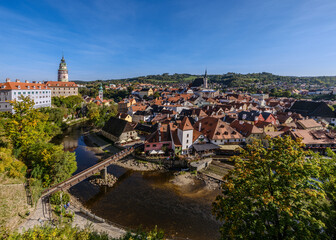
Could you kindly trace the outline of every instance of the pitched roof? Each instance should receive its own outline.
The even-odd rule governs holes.
[[[295,138],[301,138],[303,143],[306,144],[315,144],[313,145],[320,144],[336,144],[336,134],[335,132],[331,132],[327,130],[319,130],[299,129],[294,129],[296,130],[291,130],[291,135]]]
[[[52,87],[78,87],[76,83],[74,82],[67,82],[53,81],[49,81],[45,83],[47,84],[45,85]]]
[[[148,137],[147,142],[152,142],[150,143],[156,142],[160,142],[159,136],[161,135],[161,142],[167,141],[171,141],[171,138],[170,133],[168,128],[168,124],[163,124],[160,128],[160,132],[159,129],[152,134]]]
[[[133,131],[135,129],[133,127],[129,122],[119,118],[111,117],[105,124],[102,130],[111,134],[114,136],[118,137],[124,132],[125,132]]]
[[[322,125],[318,123],[313,119],[305,119],[303,120],[299,120],[298,119],[297,124],[300,126],[304,129],[318,128],[322,128]]]
[[[184,117],[182,121],[179,126],[179,128],[183,131],[192,130],[194,129],[191,123],[190,122],[189,118],[188,117]]]
[[[248,136],[252,134],[259,134],[263,133],[263,130],[252,124],[245,122],[237,120],[235,120],[229,125],[245,136]]]
[[[231,127],[228,124],[217,118],[211,117],[207,117],[198,121],[194,126],[197,129],[199,129],[199,125],[201,124],[201,130],[202,134],[210,139],[218,140],[225,139],[239,139],[244,137],[241,134]]]
[[[10,82],[6,82],[4,83],[0,83],[0,90],[37,90],[41,89],[46,90],[50,90],[50,88],[44,84],[36,83],[32,83]]]
[[[299,113],[303,116],[310,116],[329,117],[334,118],[335,114],[329,106],[324,102],[304,101],[296,101],[293,105],[288,111]]]

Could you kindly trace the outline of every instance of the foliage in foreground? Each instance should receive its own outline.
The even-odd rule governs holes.
[[[123,237],[117,238],[110,238],[107,234],[103,233],[99,233],[92,231],[90,227],[84,229],[80,229],[77,227],[72,227],[67,224],[61,227],[56,227],[46,226],[40,227],[36,226],[32,229],[30,229],[23,233],[11,233],[13,234],[3,233],[0,235],[0,239],[17,240],[43,240],[47,239],[60,240],[161,240],[165,239],[164,237],[164,233],[156,228],[154,230],[147,233],[145,232],[138,232],[134,234],[127,232]]]
[[[320,176],[321,158],[309,156],[309,152],[305,151],[301,142],[293,140],[289,137],[270,139],[268,147],[263,146],[261,142],[257,141],[252,145],[248,145],[247,149],[243,151],[241,156],[234,157],[235,167],[224,179],[222,190],[223,195],[218,196],[213,206],[214,213],[219,220],[224,221],[220,231],[223,239],[329,239],[324,231],[327,227],[321,215],[321,203],[327,201],[322,182],[317,180]]]
[[[27,168],[24,163],[18,160],[13,157],[10,149],[0,148],[0,173],[4,173],[6,175],[11,178],[17,178],[24,179]]]
[[[10,114],[5,124],[5,130],[8,138],[10,139],[13,146],[16,149],[27,146],[39,141],[49,141],[51,137],[60,132],[60,130],[58,126],[49,122],[48,119],[48,115],[41,112],[37,109],[34,108],[34,101],[28,97],[22,97],[22,101],[10,101],[16,114]]]
[[[38,142],[24,149],[21,154],[22,159],[26,162],[27,166],[32,168],[31,176],[34,178],[41,179],[43,184],[43,187],[47,187],[51,185],[56,184],[70,177],[71,177],[72,173],[76,171],[77,165],[75,153],[68,152],[64,151],[62,145],[56,145],[49,143],[42,142]]]

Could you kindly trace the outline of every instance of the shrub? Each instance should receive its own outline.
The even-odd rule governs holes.
[[[51,195],[50,199],[50,203],[56,205],[58,205],[63,204],[61,205],[68,203],[70,201],[70,197],[68,193],[63,192],[59,191],[60,192],[57,192]],[[62,194],[62,203],[61,200],[61,192]]]

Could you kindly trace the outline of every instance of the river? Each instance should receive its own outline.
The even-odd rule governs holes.
[[[167,236],[193,239],[198,240],[219,238],[219,224],[214,218],[211,213],[211,203],[219,192],[206,190],[203,183],[199,181],[194,185],[181,188],[174,185],[169,181],[174,177],[173,172],[147,172],[131,171],[115,165],[110,165],[107,171],[119,178],[115,185],[111,188],[105,187],[98,187],[91,184],[86,180],[76,185],[70,189],[70,193],[79,199],[83,205],[92,211],[96,215],[131,229],[153,229],[156,225],[159,229],[163,229]],[[77,163],[78,167],[77,172],[89,167],[98,162],[94,152],[87,150],[84,140],[83,135],[86,129],[79,126],[74,126],[65,131],[63,135],[53,141],[56,143],[63,144],[67,150],[76,152]]]

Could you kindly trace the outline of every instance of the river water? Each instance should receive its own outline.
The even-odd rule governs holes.
[[[98,216],[131,229],[153,229],[156,225],[159,229],[163,229],[167,236],[177,238],[186,238],[198,240],[219,238],[219,224],[214,218],[211,213],[211,203],[219,193],[219,191],[209,191],[204,188],[204,183],[198,181],[195,185],[180,187],[173,185],[170,181],[174,176],[172,172],[161,173],[155,172],[147,172],[131,171],[114,165],[108,167],[108,172],[118,177],[118,180],[112,188],[104,187],[98,187],[91,184],[86,180],[76,185],[70,189],[70,193],[79,199],[85,207],[89,209]],[[83,137],[83,133],[88,129],[79,126],[75,126],[68,129],[64,134],[53,142],[63,144],[66,150],[73,151],[76,153],[77,163],[78,167],[77,172],[85,169],[97,163],[97,158],[94,152],[87,150]]]

